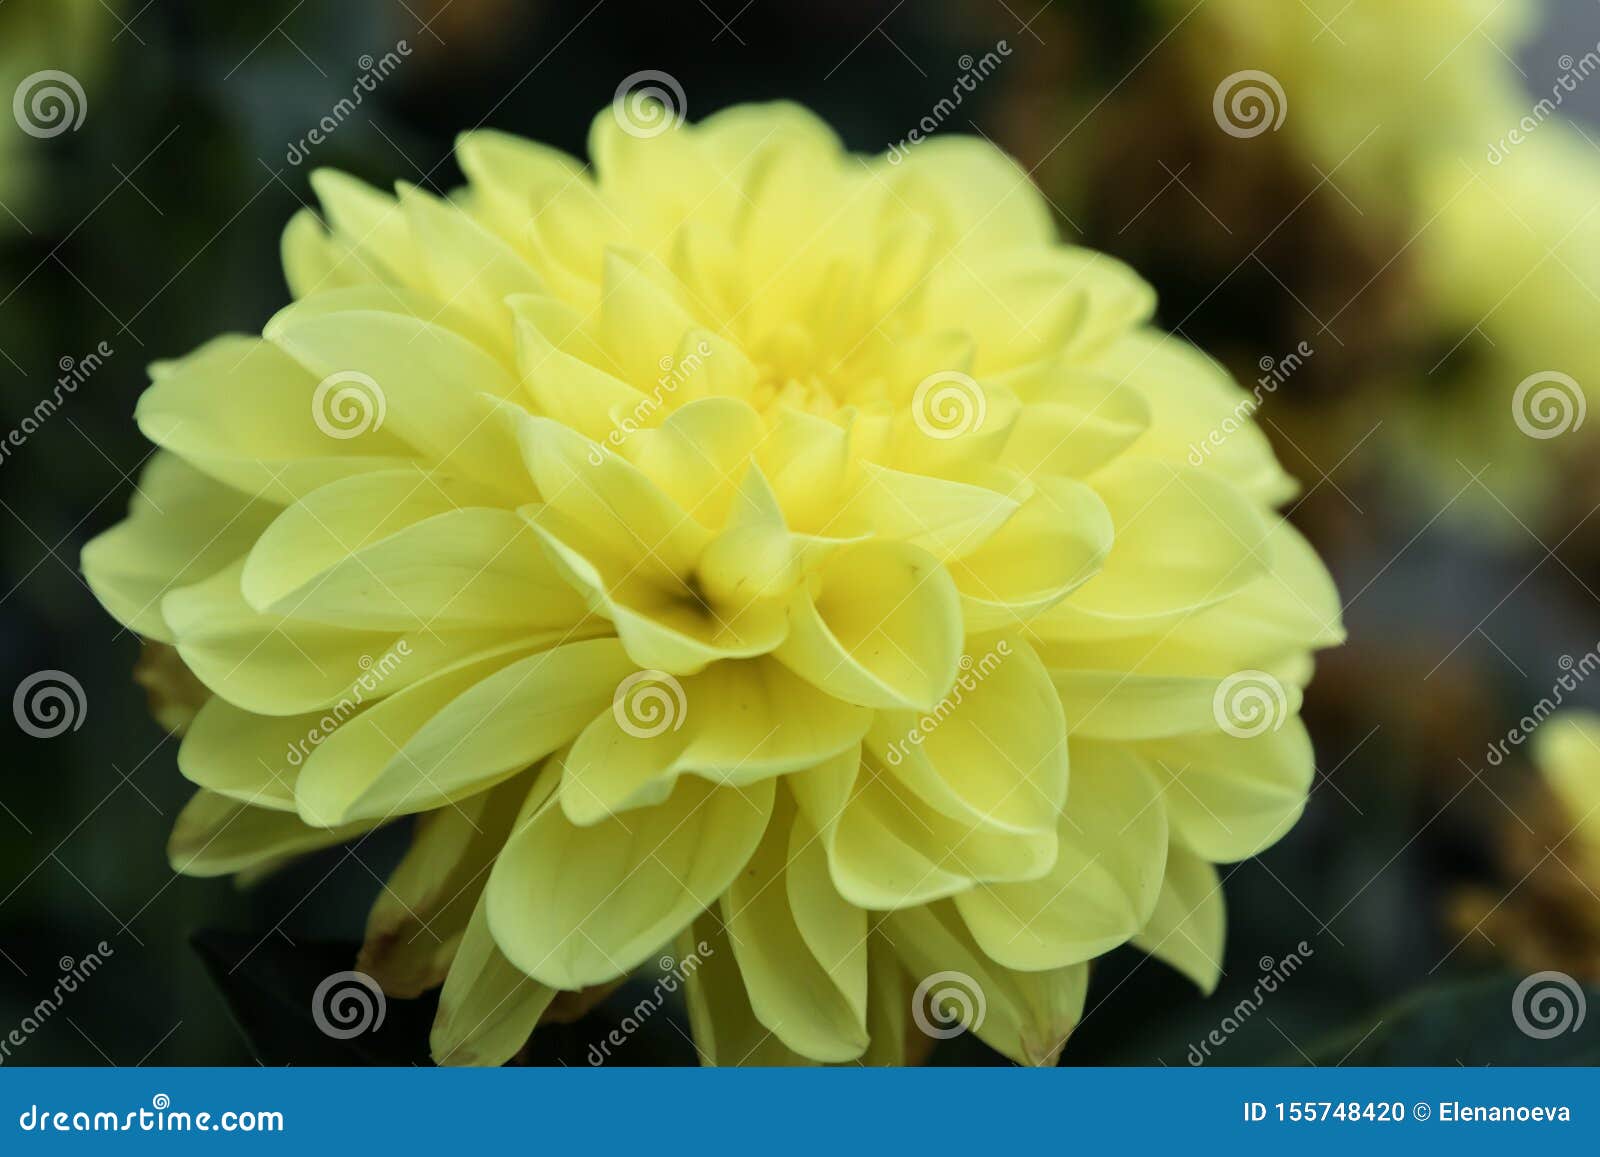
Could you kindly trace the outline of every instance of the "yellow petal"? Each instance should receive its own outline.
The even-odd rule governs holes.
[[[664,586],[690,571],[707,536],[682,509],[636,467],[585,438],[547,419],[527,418],[518,425],[522,452],[544,503],[529,513],[548,539],[558,541],[601,572],[631,579],[636,568],[638,579]]]
[[[684,778],[662,804],[586,827],[573,826],[558,806],[545,805],[520,822],[494,867],[487,893],[489,919],[496,941],[510,959],[534,978],[561,988],[578,988],[623,976],[682,930],[721,894],[750,858],[764,831],[772,808],[773,783],[769,780],[741,788],[718,787],[698,778]]]
[[[1021,166],[989,142],[972,136],[942,135],[907,148],[892,149],[880,164],[881,175],[912,210],[926,213],[936,221],[941,246],[967,251],[986,252],[1010,247],[1049,245],[1057,238],[1051,209]]]
[[[516,359],[521,380],[538,413],[591,438],[616,446],[633,426],[649,421],[664,405],[664,391],[642,391],[622,381],[602,366],[600,354],[566,348],[583,340],[583,318],[558,299],[521,295],[508,300],[516,321]]]
[[[510,243],[526,244],[535,218],[565,191],[587,191],[593,211],[590,220],[600,227],[604,210],[592,196],[592,189],[580,163],[556,149],[501,132],[479,129],[457,137],[456,156],[471,182],[477,208],[485,221]],[[558,222],[557,237],[563,232],[558,225],[571,222]]]
[[[1018,372],[1016,378],[1002,378],[1027,399],[1008,437],[1000,461],[1004,465],[1026,475],[1053,474],[1083,478],[1137,443],[1151,424],[1150,406],[1138,392],[1111,379],[1090,374],[1061,360],[1048,361]]]
[[[300,298],[316,292],[372,284],[385,284],[389,273],[380,266],[365,259],[348,238],[330,235],[311,208],[303,208],[292,216],[281,237],[280,255],[291,296]]]
[[[1052,1066],[1081,1016],[1087,988],[1087,965],[1081,964],[1042,971],[1017,971],[995,964],[975,943],[952,905],[941,903],[894,912],[886,918],[887,933],[918,987],[913,996],[912,1014],[921,1032],[942,1037],[954,1035],[957,1025],[963,1025],[990,1046],[1020,1064]]]
[[[1045,833],[999,832],[990,825],[954,820],[923,802],[875,759],[863,760],[852,750],[787,780],[809,822],[820,831],[835,888],[855,906],[886,911],[926,903],[961,892],[977,882],[1033,879],[1047,873],[1057,854],[1056,830]]]
[[[332,393],[317,400],[318,378],[270,343],[255,338],[223,337],[166,366],[140,398],[134,417],[147,438],[185,458],[190,464],[235,489],[280,503],[332,481],[370,470],[400,467],[418,454],[390,426],[370,424],[357,440],[330,436],[316,419],[324,413],[323,425],[333,429],[323,409]],[[360,418],[374,411],[374,401],[359,404]],[[216,405],[221,390],[226,390],[228,405]]]
[[[308,826],[292,813],[256,807],[202,789],[193,796],[177,818],[167,848],[169,863],[177,873],[199,877],[219,876],[266,868],[301,854],[341,844],[373,828],[377,824],[365,822],[329,829]]]
[[[1195,611],[1222,602],[1268,571],[1271,555],[1270,526],[1255,506],[1228,483],[1193,469],[1122,458],[1094,476],[1092,482],[1108,508],[1115,528],[1114,544],[1098,574],[1040,619],[1035,628],[1051,638],[1087,638],[1139,633],[1176,621]]]
[[[1226,640],[1202,640],[1210,645],[1194,645],[1189,638],[1189,626],[1205,616],[1198,616],[1156,635],[1084,642],[1036,644],[1057,688],[1075,738],[1139,740],[1252,727],[1256,721],[1237,717],[1237,710],[1262,705],[1268,726],[1276,726],[1298,713],[1303,697],[1299,670],[1293,664],[1269,664],[1260,669],[1247,668],[1229,653]]]
[[[631,460],[684,510],[706,527],[723,526],[746,472],[750,455],[766,434],[763,421],[748,403],[736,398],[717,397],[691,402],[675,410],[657,429],[641,429],[625,441],[625,452]]]
[[[633,243],[657,252],[679,228],[702,213],[723,218],[738,210],[738,186],[729,184],[698,141],[699,134],[679,124],[684,109],[652,99],[649,93],[633,90],[619,97],[592,120],[588,140],[589,154],[595,167],[599,189],[609,205],[633,226]]]
[[[617,685],[609,707],[587,725],[566,758],[561,804],[571,822],[590,825],[618,812],[664,799],[681,773],[697,775],[716,783],[738,786],[811,766],[857,744],[870,724],[870,713],[829,697],[769,658],[751,661],[718,663],[680,682],[660,672],[631,673]]]
[[[1098,356],[1094,368],[1140,393],[1149,404],[1151,427],[1129,451],[1132,456],[1173,463],[1184,461],[1226,480],[1261,504],[1274,506],[1292,497],[1299,487],[1278,463],[1267,438],[1251,418],[1257,405],[1271,395],[1265,389],[1248,396],[1219,364],[1180,338],[1145,329],[1128,332]]]
[[[655,260],[632,250],[610,249],[605,255],[604,284],[599,333],[619,378],[643,392],[652,389],[662,372],[659,360],[663,353],[678,350],[683,335],[697,324],[694,316],[686,309],[676,291],[675,278]]]
[[[161,613],[162,597],[170,590],[199,581],[241,556],[277,512],[276,507],[231,489],[205,476],[171,453],[157,452],[151,459],[130,502],[128,518],[92,540],[83,550],[82,565],[88,586],[118,621],[139,634],[171,643],[173,635]]]
[[[292,508],[268,529],[254,549],[242,575],[243,594],[256,609],[312,621],[375,630],[517,627],[553,629],[575,626],[584,616],[583,602],[557,574],[530,527],[515,512],[483,507],[452,509],[392,530],[380,520],[369,529],[362,523],[382,508],[364,502],[342,505],[343,495],[328,495],[299,510]]]
[[[1224,899],[1221,884],[1211,863],[1175,842],[1169,849],[1165,880],[1151,919],[1133,944],[1185,974],[1206,994],[1213,992],[1221,976],[1225,926]]]
[[[957,558],[975,551],[1017,511],[1020,499],[985,486],[906,473],[867,463],[863,468],[860,485],[826,532],[842,536],[868,533],[917,545],[940,559]]]
[[[910,1000],[912,985],[890,942],[882,932],[874,930],[869,939],[868,956],[868,1025],[870,1044],[860,1060],[861,1064],[879,1066],[904,1066],[907,1062]]]
[[[1027,621],[1064,599],[1099,571],[1113,546],[1114,534],[1111,516],[1092,487],[1066,478],[1039,478],[1034,493],[1007,522],[975,552],[948,565],[962,597],[963,617],[968,632],[985,631]]]
[[[505,299],[516,294],[541,292],[544,286],[535,270],[504,242],[460,210],[412,186],[401,185],[399,199],[436,298],[476,317],[497,320],[499,341],[494,350],[503,356],[512,350],[510,316]]]
[[[801,813],[796,811],[788,842],[785,881],[787,900],[796,927],[809,953],[838,986],[859,1016],[869,1000],[865,967],[868,956],[869,919],[867,913],[846,901],[834,888],[820,831]]]
[[[1340,597],[1327,570],[1308,542],[1286,520],[1278,520],[1269,532],[1264,546],[1270,560],[1270,570],[1220,604],[1210,607],[1184,624],[1177,631],[1187,645],[1199,649],[1227,650],[1237,667],[1266,667],[1312,649],[1337,646],[1345,640]]]
[[[333,708],[343,700],[359,704],[389,695],[455,662],[504,643],[506,628],[437,632],[428,627],[408,633],[357,630],[258,612],[245,601],[241,588],[242,559],[211,578],[170,593],[161,605],[171,624],[183,662],[211,690],[246,711],[267,715],[295,715]]]
[[[1074,744],[1073,784],[1059,826],[1059,854],[1049,874],[1033,882],[984,885],[956,896],[954,902],[975,940],[992,959],[1005,966],[1031,971],[1062,967],[1091,959],[1127,941],[1149,921],[1161,888],[1168,843],[1167,821],[1156,780],[1122,749]]]
[[[201,708],[184,737],[178,756],[179,771],[190,781],[209,791],[260,808],[295,812],[294,791],[303,757],[323,719],[318,715],[267,716],[251,714],[216,696]]]
[[[389,995],[412,999],[445,981],[487,881],[489,871],[532,784],[531,775],[510,780],[493,789],[422,816],[416,821],[407,853],[388,878],[370,911],[356,968],[372,976]]]
[[[296,621],[258,612],[245,601],[240,586],[245,559],[240,559],[206,580],[170,592],[161,603],[185,665],[212,690],[245,710],[272,715],[299,714],[331,704],[356,683],[367,669],[396,648],[399,636]]]
[[[834,934],[855,935],[857,943],[829,971],[812,952],[802,934],[789,899],[788,870],[794,814],[793,805],[785,800],[748,865],[737,876],[722,901],[723,915],[756,1018],[792,1050],[817,1060],[838,1063],[860,1056],[868,1044],[865,1017],[866,997],[866,913],[840,904],[840,910],[851,922]],[[820,884],[830,890],[824,859]]]
[[[963,632],[958,595],[949,574],[926,552],[908,544],[876,541],[842,545],[823,562],[814,577],[816,596],[801,592],[792,605],[789,636],[777,650],[777,657],[800,675],[840,699],[866,706],[930,709],[956,678]]]
[[[340,414],[329,410],[331,395],[324,393],[317,414],[352,445],[362,443],[375,432],[392,431],[439,468],[518,493],[519,460],[513,438],[495,414],[492,398],[510,397],[517,385],[506,363],[459,332],[434,320],[369,309],[323,310],[314,296],[290,306],[269,321],[263,334],[320,382],[346,379],[361,390],[361,433],[352,437]]]
[[[745,986],[745,981],[727,934],[714,915],[707,913],[679,937],[676,948],[679,961],[696,960],[696,968],[685,971],[686,999],[693,1040],[703,1065],[729,1067],[794,1066],[811,1064],[808,1058],[789,1049],[773,1031],[755,1017]]]
[[[1216,701],[1227,677],[1153,673],[1132,673],[1123,667],[1096,670],[1052,671],[1052,678],[1060,694],[1074,734],[1093,739],[1145,740],[1216,731],[1221,727]],[[1299,712],[1302,696],[1300,688],[1288,679],[1275,679],[1276,717],[1287,718]]]
[[[904,711],[880,711],[866,746],[902,782],[930,806],[958,822],[1023,833],[1053,833],[1068,791],[1067,726],[1049,674],[1031,648],[1018,637],[973,637],[972,654],[964,655],[956,684],[931,712],[920,716]]]
[[[415,468],[373,471],[323,486],[299,498],[277,517],[259,545],[244,578],[250,602],[258,606],[270,606],[296,587],[358,550],[429,517],[468,506],[492,505],[492,492],[468,482]]]
[[[302,816],[319,824],[421,811],[490,787],[567,743],[610,700],[613,689],[630,668],[615,639],[597,639],[558,646],[523,656],[526,645],[508,644],[501,652],[453,666],[364,710],[324,739],[305,764],[296,786],[296,803]]]
[[[338,171],[324,168],[311,172],[310,182],[335,233],[358,254],[363,265],[385,279],[416,287],[426,285],[414,243],[402,211],[393,197]]]
[[[1253,856],[1275,843],[1298,819],[1305,805],[1314,770],[1314,752],[1302,721],[1290,717],[1279,726],[1245,738],[1223,733],[1191,735],[1136,745],[1133,749],[1164,785],[1164,797],[1176,840],[1213,862],[1233,862]]]
[[[534,981],[503,956],[490,933],[484,899],[478,900],[446,976],[430,1038],[430,1052],[436,1064],[458,1066],[499,1066],[519,1053],[557,993],[555,989]]]
[[[1150,316],[1155,295],[1146,283],[1117,260],[1093,251],[1058,247],[1004,250],[970,255],[960,262],[942,264],[926,286],[923,308],[938,316],[959,317],[970,331],[980,336],[973,371],[980,381],[1069,350],[1081,359],[1117,343],[1131,325]]]

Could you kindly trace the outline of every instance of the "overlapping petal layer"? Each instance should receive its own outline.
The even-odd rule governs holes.
[[[314,177],[323,219],[303,212],[284,234],[284,262],[295,301],[254,337],[225,337],[155,371],[137,417],[159,447],[129,518],[85,549],[87,580],[119,621],[175,650],[212,695],[183,737],[179,768],[201,788],[173,834],[173,864],[192,873],[254,872],[413,814],[412,848],[373,911],[362,963],[396,995],[444,985],[433,1047],[442,1063],[500,1063],[566,993],[608,984],[677,943],[698,1046],[713,1063],[902,1062],[907,1031],[952,1014],[928,979],[955,973],[979,995],[963,1014],[977,1034],[1016,1061],[1052,1062],[1080,1015],[1090,960],[1131,939],[1209,987],[1219,970],[1223,910],[1212,863],[1249,856],[1283,834],[1305,801],[1312,752],[1296,714],[1313,650],[1340,641],[1338,596],[1313,552],[1271,509],[1293,491],[1263,438],[1247,427],[1194,467],[1186,449],[1235,419],[1242,394],[1213,362],[1150,327],[1151,292],[1114,260],[1057,243],[1048,208],[1016,165],[984,143],[951,139],[920,146],[898,163],[849,157],[823,124],[793,106],[743,107],[645,138],[608,111],[594,122],[591,171],[544,147],[486,131],[459,142],[469,186],[448,202],[404,186],[392,197],[333,173]]]

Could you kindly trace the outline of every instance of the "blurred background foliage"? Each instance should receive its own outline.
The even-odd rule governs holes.
[[[1209,1000],[1130,949],[1097,966],[1086,1018],[1064,1063],[1179,1064],[1275,963],[1297,952],[1305,965],[1213,1052],[1213,1063],[1596,1061],[1593,1043],[1535,1041],[1513,1032],[1506,1001],[1517,976],[1549,966],[1600,984],[1600,877],[1561,851],[1569,826],[1518,745],[1496,764],[1485,755],[1600,638],[1600,466],[1592,422],[1556,439],[1529,438],[1512,419],[1512,392],[1529,374],[1556,371],[1600,387],[1600,77],[1581,76],[1553,115],[1495,161],[1492,150],[1600,46],[1600,11],[1588,0],[1496,4],[1491,0],[1152,0],[1107,4],[998,0],[634,3],[623,0],[361,0],[219,4],[195,0],[3,0],[0,4],[0,97],[42,68],[69,71],[85,91],[82,127],[40,140],[0,120],[0,427],[13,428],[103,341],[110,352],[45,425],[0,461],[5,527],[0,627],[6,688],[43,667],[72,672],[88,693],[86,725],[48,742],[6,724],[0,794],[0,1035],[19,1022],[54,983],[59,961],[109,943],[110,959],[7,1063],[224,1063],[422,1059],[426,1010],[394,1007],[382,1038],[342,1052],[304,1031],[310,984],[352,957],[366,908],[403,844],[396,832],[309,859],[251,889],[170,876],[163,845],[187,789],[130,673],[139,645],[99,610],[76,572],[81,543],[118,518],[148,449],[130,419],[148,361],[183,353],[220,331],[254,331],[286,299],[276,245],[318,165],[445,192],[461,180],[449,152],[456,132],[483,123],[582,153],[588,123],[629,73],[657,68],[681,82],[692,119],[734,102],[783,98],[807,103],[863,152],[901,142],[986,52],[1008,50],[938,130],[986,134],[1033,170],[1070,236],[1129,260],[1161,291],[1160,321],[1226,361],[1247,387],[1270,378],[1258,418],[1305,489],[1291,514],[1327,557],[1348,605],[1351,643],[1325,658],[1306,702],[1320,768],[1305,819],[1277,848],[1227,873],[1230,931],[1223,987]],[[1220,79],[1242,68],[1270,72],[1288,105],[1282,126],[1250,137],[1220,132],[1212,102]],[[378,58],[405,42],[404,62],[302,161],[293,150]],[[577,1063],[637,999],[626,988],[528,1059]],[[620,1063],[691,1063],[690,1046],[664,1013],[613,1054]],[[936,1064],[994,1060],[964,1038],[935,1049]],[[1568,699],[1600,704],[1600,682]]]

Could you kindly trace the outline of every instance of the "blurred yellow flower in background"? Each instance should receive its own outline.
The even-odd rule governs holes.
[[[1535,758],[1569,822],[1575,852],[1593,869],[1600,873],[1600,715],[1592,711],[1569,711],[1558,716],[1539,731],[1535,741]]]
[[[1449,497],[1483,466],[1486,489],[1471,486],[1462,508],[1495,507],[1489,490],[1532,521],[1581,452],[1578,438],[1553,446],[1549,440],[1579,428],[1590,398],[1600,391],[1600,360],[1592,336],[1600,308],[1600,217],[1593,212],[1600,183],[1600,147],[1562,113],[1562,103],[1600,71],[1600,44],[1585,43],[1556,61],[1560,71],[1550,87],[1533,92],[1514,58],[1537,25],[1538,6],[1525,0],[1312,0],[1268,7],[1244,0],[1222,0],[1202,6],[1174,37],[1199,85],[1219,76],[1217,98],[1247,86],[1250,70],[1268,73],[1278,86],[1262,111],[1241,95],[1238,110],[1218,105],[1219,123],[1242,116],[1243,132],[1260,132],[1255,113],[1280,117],[1283,146],[1316,180],[1330,182],[1360,219],[1345,222],[1353,232],[1386,235],[1372,279],[1397,282],[1394,345],[1368,374],[1371,391],[1395,404],[1392,438],[1440,495]]]
[[[1242,375],[1277,364],[1303,341],[1311,348],[1264,425],[1310,462],[1387,475],[1431,509],[1518,543],[1553,524],[1570,485],[1590,486],[1593,443],[1583,420],[1600,384],[1600,357],[1590,336],[1600,315],[1600,143],[1572,114],[1600,81],[1600,44],[1579,40],[1554,60],[1554,80],[1525,58],[1544,6],[1525,0],[1310,0],[1266,5],[1247,0],[1153,0],[1153,27],[1106,78],[1093,72],[1107,34],[1097,21],[1061,8],[1048,13],[1062,59],[1010,93],[1011,131],[1087,241],[1132,262],[1161,287],[1173,327],[1195,337]],[[1039,100],[1066,107],[1064,116],[1038,117]],[[1370,435],[1375,451],[1345,460]]]
[[[1514,507],[1520,499],[1535,511],[1554,501],[1556,489],[1593,455],[1595,427],[1585,424],[1590,402],[1600,396],[1600,351],[1593,338],[1600,315],[1600,216],[1595,213],[1600,182],[1600,150],[1575,127],[1554,118],[1541,124],[1500,161],[1453,158],[1437,162],[1421,202],[1435,214],[1418,238],[1419,294],[1439,331],[1452,339],[1428,374],[1437,384],[1412,393],[1405,426],[1420,451],[1435,455],[1447,494],[1465,480],[1457,459],[1475,469],[1492,461],[1488,482]],[[1484,124],[1483,140],[1493,140],[1528,116],[1531,104],[1525,99]],[[1595,72],[1600,72],[1599,44],[1590,53]]]
[[[1497,44],[1514,48],[1533,27],[1533,6],[1525,0],[1305,0],[1267,6],[1247,0],[1211,0],[1198,7],[1180,0],[1164,0],[1165,8],[1183,20],[1175,25],[1175,37],[1196,75],[1212,81],[1230,98],[1242,82],[1231,80],[1237,72],[1263,71],[1275,79],[1287,107],[1270,110],[1281,122],[1277,131],[1255,122],[1251,101],[1242,98],[1235,108],[1225,99],[1220,114],[1242,132],[1281,131],[1302,161],[1326,173],[1337,168],[1337,180],[1363,212],[1385,211],[1409,221],[1426,198],[1427,170],[1436,158],[1483,153],[1485,129],[1521,101],[1521,81]],[[1269,92],[1266,99],[1277,107],[1280,98]]]
[[[915,146],[898,162],[849,156],[825,124],[793,105],[739,106],[687,127],[669,106],[628,92],[593,122],[590,171],[556,150],[486,130],[458,141],[469,186],[447,201],[405,185],[392,197],[328,170],[313,175],[326,224],[306,210],[285,231],[282,257],[295,299],[255,336],[225,336],[153,370],[136,417],[158,452],[124,521],[84,549],[87,581],[121,623],[175,650],[211,695],[185,730],[178,766],[201,789],[176,824],[172,864],[194,875],[251,872],[415,814],[411,848],[373,909],[360,965],[397,996],[444,985],[432,1046],[441,1063],[502,1063],[551,1009],[615,982],[674,942],[711,962],[685,978],[697,1046],[711,1063],[903,1062],[908,1023],[951,1020],[948,1005],[910,1009],[934,979],[955,974],[976,996],[960,1019],[1014,1061],[1052,1063],[1081,1015],[1089,961],[1130,939],[1210,989],[1219,976],[1225,917],[1215,864],[1255,855],[1299,817],[1312,775],[1312,748],[1297,714],[1315,650],[1342,641],[1339,600],[1317,555],[1273,509],[1296,489],[1249,418],[1256,402],[1195,348],[1150,328],[1151,290],[1118,261],[1059,243],[1047,205],[1014,163],[983,141],[950,137]]]

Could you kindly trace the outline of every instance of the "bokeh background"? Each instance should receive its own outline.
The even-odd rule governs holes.
[[[220,331],[255,331],[285,300],[277,240],[319,165],[445,192],[461,180],[449,151],[457,131],[486,124],[582,153],[589,121],[631,73],[658,69],[678,81],[692,120],[737,101],[803,101],[860,151],[886,150],[931,117],[940,132],[983,133],[1019,158],[1056,206],[1064,232],[1132,262],[1161,292],[1160,321],[1224,360],[1263,400],[1257,417],[1304,489],[1291,514],[1327,558],[1346,602],[1350,644],[1324,657],[1305,704],[1319,766],[1305,820],[1265,856],[1226,870],[1230,928],[1223,986],[1209,999],[1130,949],[1096,966],[1086,1017],[1063,1063],[1177,1064],[1232,1015],[1206,1063],[1600,1063],[1600,1007],[1581,1030],[1543,1041],[1516,1031],[1506,1000],[1518,978],[1549,968],[1600,984],[1600,875],[1521,743],[1487,756],[1600,642],[1600,414],[1580,422],[1600,374],[1600,14],[1594,0],[1140,0],[1114,4],[995,0],[701,0],[668,6],[615,0],[285,0],[247,5],[188,0],[0,0],[0,111],[0,427],[19,432],[41,399],[61,393],[59,408],[0,457],[0,692],[45,669],[70,672],[86,693],[82,725],[48,740],[0,726],[0,1037],[23,1020],[71,962],[107,944],[104,964],[5,1064],[247,1064],[423,1060],[428,1009],[393,1000],[383,1034],[338,1051],[308,1029],[305,986],[350,961],[366,909],[403,845],[403,832],[315,856],[250,889],[171,876],[163,845],[188,789],[131,673],[140,645],[97,607],[77,569],[81,545],[120,517],[148,450],[131,418],[149,361],[184,353]],[[625,991],[580,1023],[543,1036],[532,1061],[578,1063],[633,1002]],[[613,1053],[616,1063],[693,1063],[681,1026],[666,1012]],[[40,127],[22,89],[42,69],[73,77],[71,125]],[[386,53],[398,62],[320,144],[302,142]],[[1264,125],[1218,87],[1243,69],[1269,74]],[[1236,1005],[1293,954],[1295,973],[1243,1018]],[[934,1050],[934,1063],[992,1063],[980,1044],[959,1038]],[[1515,391],[1532,377],[1561,392],[1538,414]],[[1600,707],[1600,678],[1562,697]]]

